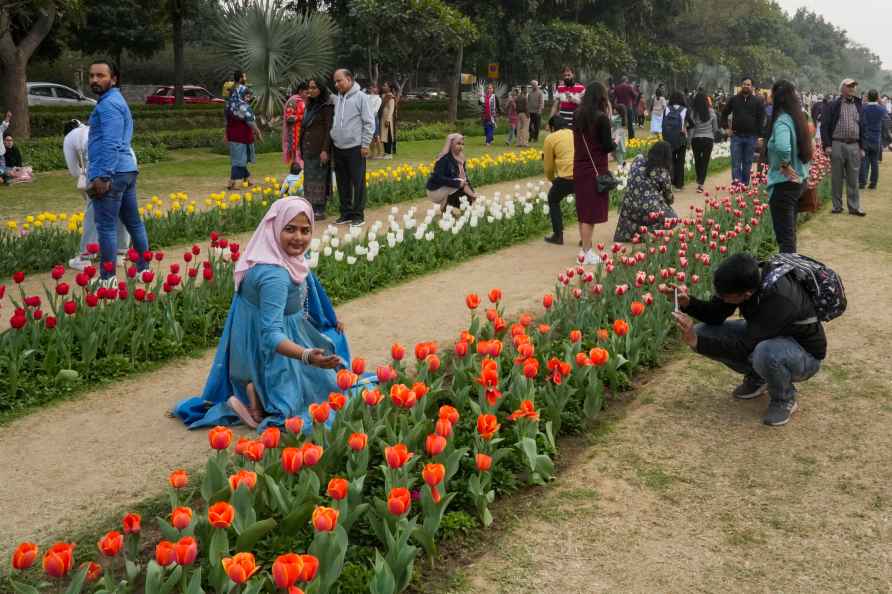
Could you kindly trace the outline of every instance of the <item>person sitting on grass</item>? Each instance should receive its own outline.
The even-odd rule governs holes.
[[[649,150],[646,158],[639,154],[632,163],[628,179],[627,187],[623,197],[614,238],[616,242],[630,241],[644,227],[651,229],[662,227],[667,219],[678,219],[677,215],[671,206],[673,202],[671,171],[673,160],[673,152],[670,144],[665,141],[658,141]]]
[[[466,159],[464,153],[464,137],[456,132],[447,136],[443,149],[438,156],[433,170],[426,185],[428,198],[433,202],[441,206],[441,210],[445,213],[448,207],[460,208],[461,198],[466,197],[469,203],[473,203],[477,197],[469,180],[465,164]]]
[[[32,167],[28,166],[24,166],[22,156],[19,148],[15,145],[13,137],[7,134],[3,138],[3,142],[5,150],[5,166],[6,170],[3,174],[3,181],[10,184],[25,183],[33,181]]]
[[[767,266],[745,252],[730,256],[716,267],[713,280],[715,294],[708,302],[689,296],[682,289],[671,285],[662,285],[659,290],[672,299],[676,293],[679,310],[673,313],[685,343],[698,353],[722,363],[744,376],[743,382],[731,393],[734,398],[742,400],[753,399],[767,392],[771,400],[763,423],[772,426],[786,425],[798,407],[794,383],[806,381],[817,373],[826,354],[827,343],[823,327],[817,318],[812,298],[791,275],[781,276],[767,288],[762,283]],[[728,320],[738,308],[743,319]],[[695,325],[692,317],[702,322]]]
[[[343,337],[344,327],[337,319],[324,291],[310,271],[305,256],[311,242],[314,224],[313,208],[304,198],[286,197],[273,202],[248,244],[234,271],[236,290],[215,358],[202,395],[184,400],[173,411],[190,428],[235,424],[240,420],[249,427],[262,429],[272,425],[282,425],[288,418],[300,416],[308,428],[313,425],[308,412],[309,404],[327,401],[330,392],[338,392],[335,369],[349,364],[349,351]]]

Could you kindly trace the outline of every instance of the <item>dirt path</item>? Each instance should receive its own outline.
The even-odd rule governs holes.
[[[0,558],[5,558],[11,547],[26,536],[39,542],[116,513],[149,496],[162,492],[169,470],[179,467],[191,468],[205,461],[208,449],[205,432],[188,432],[178,420],[167,418],[166,413],[177,400],[201,392],[213,355],[211,350],[202,357],[174,362],[163,369],[105,387],[74,401],[63,402],[13,422],[0,429],[0,467],[5,470],[0,486],[0,509],[16,511],[0,515]],[[449,340],[468,324],[464,297],[470,290],[483,294],[496,285],[503,290],[509,307],[515,311],[539,309],[542,295],[553,288],[557,271],[575,263],[578,235],[575,229],[566,229],[564,247],[550,246],[537,239],[342,305],[337,312],[346,324],[353,354],[367,358],[371,366],[384,361],[393,340],[408,345],[431,339]],[[689,204],[702,202],[691,184],[675,198],[679,211],[687,211]],[[611,241],[616,221],[613,215],[609,223],[596,228],[596,241]],[[725,183],[728,174],[721,174],[709,183]]]
[[[892,245],[885,223],[892,214],[892,164],[887,162],[882,172],[881,191],[861,194],[868,218],[823,213],[802,230],[799,250],[825,261],[843,275],[849,299],[845,316],[827,325],[830,352],[820,374],[800,387],[800,411],[786,428],[768,428],[760,423],[767,399],[739,403],[728,396],[739,377],[687,350],[633,393],[634,402],[613,413],[592,433],[572,442],[565,468],[553,485],[505,502],[496,518],[504,530],[494,532],[465,556],[467,563],[433,591],[488,593],[543,592],[889,592],[892,588],[890,557],[892,504],[889,454],[892,449],[892,377],[886,347],[892,331],[892,281],[886,273],[892,265]]]

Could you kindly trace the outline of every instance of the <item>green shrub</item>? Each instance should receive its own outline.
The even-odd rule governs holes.
[[[22,153],[25,164],[29,165],[37,172],[66,169],[66,165],[62,149],[63,143],[63,136],[54,136],[34,139],[20,140],[16,142]],[[158,162],[169,158],[166,147],[162,143],[151,141],[147,142],[141,139],[133,145],[139,164]]]

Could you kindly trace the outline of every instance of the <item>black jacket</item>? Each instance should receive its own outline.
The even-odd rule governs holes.
[[[832,146],[832,140],[835,129],[838,122],[841,109],[842,97],[839,97],[825,107],[821,124],[821,135],[822,145],[826,147]],[[862,115],[862,103],[860,97],[853,97],[859,116],[859,132],[858,143],[861,148],[864,148],[863,140],[864,138],[864,123]]]
[[[450,152],[439,159],[437,161],[426,185],[427,189],[433,191],[445,186],[454,187],[457,191],[461,186],[459,179],[459,164]],[[473,188],[469,179],[467,179],[468,185]]]
[[[816,316],[813,301],[797,281],[788,276],[782,276],[770,289],[757,291],[750,299],[739,306],[741,315],[747,323],[745,336],[738,338],[713,338],[706,336],[698,336],[696,352],[708,356],[741,360],[747,358],[761,341],[782,336],[794,339],[815,358],[821,360],[826,357],[826,339],[821,322],[803,325],[793,323]],[[716,295],[708,302],[691,297],[689,305],[682,310],[702,322],[709,324],[720,324],[733,315],[738,306],[725,303]]]
[[[729,116],[733,116],[732,123],[732,129],[734,133],[742,135],[753,135],[760,136],[764,135],[765,109],[761,98],[754,94],[747,95],[737,94],[728,101],[721,113],[721,128],[727,129]]]
[[[14,167],[22,167],[23,165],[22,157],[18,147],[14,145],[12,148],[7,150],[5,156],[5,165],[8,170]]]

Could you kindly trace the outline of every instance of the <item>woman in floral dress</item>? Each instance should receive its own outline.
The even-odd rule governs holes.
[[[642,226],[650,229],[663,228],[666,219],[678,219],[677,215],[671,206],[673,199],[671,184],[672,150],[669,142],[659,141],[651,147],[646,158],[642,155],[637,156],[631,166],[627,185],[620,211],[614,241],[621,242],[629,241],[639,232]]]

